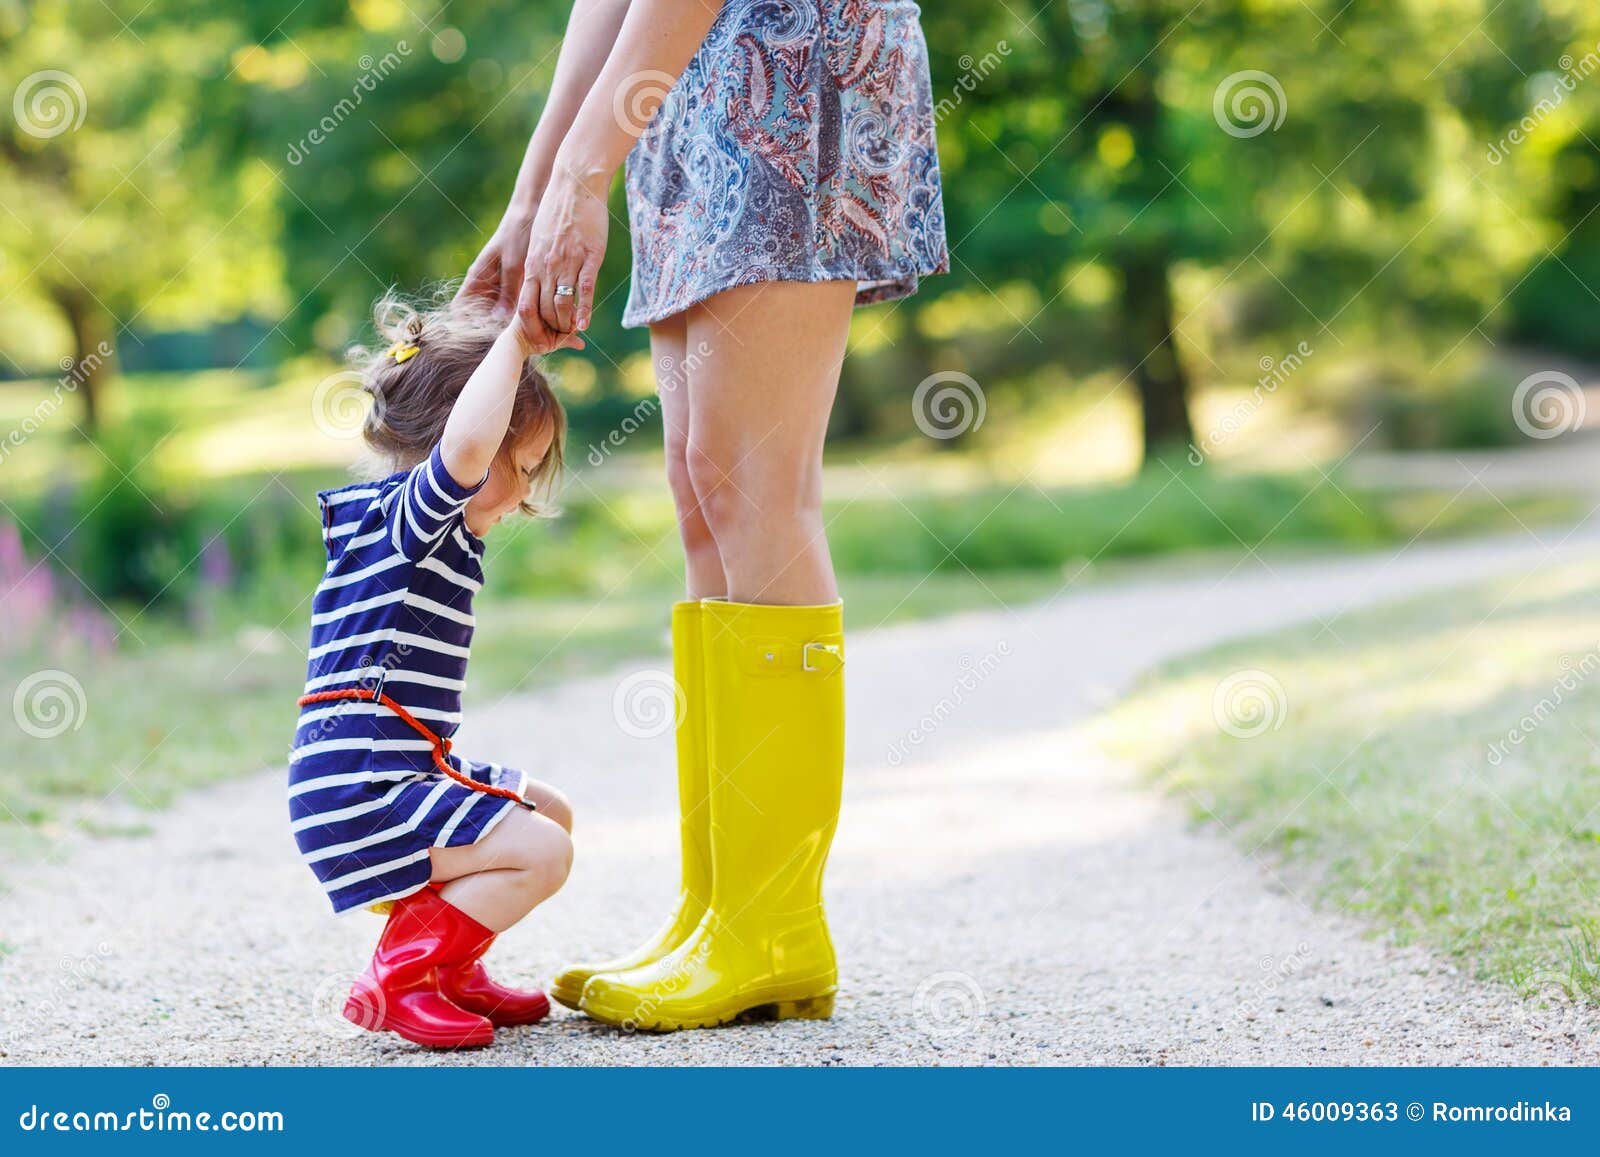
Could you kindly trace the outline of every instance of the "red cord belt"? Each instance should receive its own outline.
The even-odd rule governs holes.
[[[450,738],[441,736],[416,718],[402,705],[378,689],[344,688],[315,692],[301,696],[297,702],[300,707],[329,701],[354,700],[378,703],[390,710],[431,744],[433,761],[438,770],[461,785],[479,793],[501,797],[520,803],[526,803],[518,793],[510,789],[477,781],[453,768],[448,761],[451,750]]]

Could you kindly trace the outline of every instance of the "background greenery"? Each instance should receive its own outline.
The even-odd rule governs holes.
[[[1600,100],[1588,77],[1600,35],[1600,13],[1581,0],[1421,0],[1374,6],[1319,0],[1090,0],[1019,6],[955,0],[925,8],[954,268],[906,305],[866,315],[838,417],[841,434],[912,434],[904,392],[933,369],[966,369],[1011,413],[1103,370],[1144,409],[1144,433],[1155,442],[1189,442],[1195,390],[1257,377],[1246,368],[1302,339],[1323,353],[1384,352],[1384,388],[1415,386],[1469,335],[1510,335],[1589,353],[1600,303],[1584,277],[1594,267],[1600,168],[1592,143]],[[551,77],[565,15],[562,4],[310,0],[294,5],[154,0],[132,16],[94,0],[0,3],[0,65],[13,82],[50,68],[70,72],[82,90],[82,126],[54,136],[0,133],[0,233],[9,308],[0,314],[0,363],[25,373],[110,339],[130,367],[267,364],[314,349],[337,356],[380,289],[459,275],[497,217]],[[630,258],[619,234],[606,259],[596,351],[566,385],[578,400],[636,392],[648,384],[628,367],[643,338],[617,328]],[[1249,85],[1232,77],[1266,72],[1282,92],[1263,127],[1247,103],[1221,131],[1216,100]],[[1524,144],[1504,145],[1507,132],[1531,114],[1536,122]],[[620,234],[626,219],[619,184],[612,203]]]
[[[1247,851],[1273,857],[1288,888],[1392,928],[1401,942],[1420,941],[1461,961],[1475,975],[1509,983],[1526,994],[1600,1001],[1600,863],[1596,789],[1600,776],[1591,723],[1597,710],[1600,624],[1594,594],[1600,569],[1589,563],[1496,582],[1340,619],[1336,637],[1318,627],[1270,634],[1183,659],[1154,674],[1104,721],[1100,736],[1110,749],[1135,761],[1202,820],[1220,822]],[[1237,705],[1242,734],[1219,730],[1212,706],[1219,683],[1241,673],[1259,695],[1254,715]]]
[[[829,450],[828,517],[854,625],[1034,599],[1157,555],[1364,547],[1571,516],[1572,498],[1360,485],[1343,464],[1353,452],[1524,445],[1509,399],[1527,371],[1594,355],[1599,330],[1600,80],[1600,10],[1582,0],[1213,0],[1062,0],[999,4],[954,0],[925,5],[953,269],[907,301],[858,311]],[[312,492],[342,482],[357,445],[316,421],[319,395],[381,290],[459,276],[496,221],[553,70],[564,6],[493,0],[304,0],[299,4],[0,0],[0,72],[13,99],[0,131],[0,645],[5,690],[45,666],[74,672],[94,706],[81,729],[0,763],[0,816],[48,827],[107,800],[155,804],[173,789],[282,761],[320,551]],[[681,568],[660,468],[645,336],[618,327],[629,272],[621,188],[590,350],[550,364],[574,422],[563,517],[497,533],[472,695],[490,696],[657,648]],[[924,434],[910,398],[932,372],[968,374],[981,392],[985,418],[951,439]],[[1240,75],[1263,73],[1282,91],[1263,125],[1226,105]],[[30,132],[39,77],[59,73],[68,124]]]

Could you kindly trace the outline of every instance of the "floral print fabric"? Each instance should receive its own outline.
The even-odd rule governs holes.
[[[909,0],[728,0],[703,43],[629,155],[625,177],[635,265],[623,325],[638,326],[664,319],[726,288],[768,280],[857,280],[857,305],[914,293],[920,276],[949,270],[927,55],[917,5]]]

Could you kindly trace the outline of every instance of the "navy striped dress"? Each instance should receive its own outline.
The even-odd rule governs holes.
[[[441,737],[457,731],[474,622],[471,603],[482,582],[483,544],[464,527],[464,504],[482,486],[462,486],[450,476],[436,450],[410,472],[319,493],[328,563],[313,600],[306,693],[343,688],[379,688]],[[468,845],[478,841],[518,803],[472,790],[442,775],[433,764],[431,743],[387,708],[370,701],[312,703],[301,710],[289,767],[288,810],[296,843],[338,912],[400,898],[420,890],[431,877],[429,848]],[[520,770],[451,757],[452,765],[472,779],[523,793],[527,782]]]

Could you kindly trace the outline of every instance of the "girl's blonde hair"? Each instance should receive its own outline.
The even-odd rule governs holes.
[[[419,304],[390,290],[374,306],[374,325],[381,347],[352,349],[349,360],[374,400],[362,433],[368,446],[383,460],[389,471],[407,470],[425,459],[441,439],[447,419],[465,383],[508,323],[494,317],[488,307],[472,299],[453,300],[448,284]],[[565,413],[534,359],[524,362],[502,455],[548,426],[552,431],[551,448],[532,476],[531,497],[520,504],[521,511],[534,517],[555,513],[548,503],[564,466]],[[402,360],[395,353],[416,349]]]

